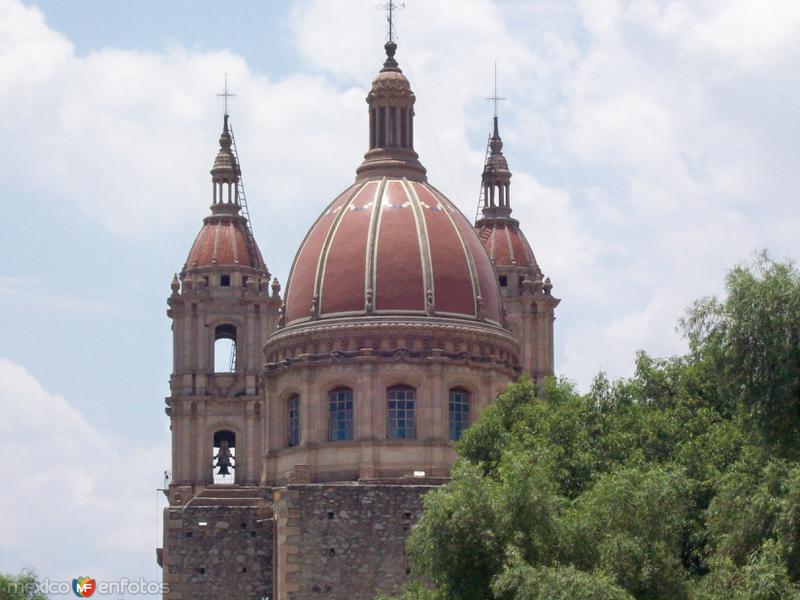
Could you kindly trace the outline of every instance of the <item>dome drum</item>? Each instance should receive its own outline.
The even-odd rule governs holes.
[[[479,323],[473,326],[434,317],[422,320],[356,319],[335,319],[291,326],[271,336],[265,347],[268,362],[261,372],[261,385],[270,399],[263,483],[278,486],[301,477],[307,482],[397,480],[414,480],[421,471],[426,478],[446,477],[456,457],[449,428],[452,418],[450,403],[455,391],[468,405],[468,421],[473,421],[520,372],[516,362],[520,346],[510,333]],[[412,434],[398,437],[392,434],[392,390],[399,388],[411,394]],[[347,435],[338,438],[330,434],[335,410],[330,397],[345,389],[350,403],[350,425]],[[296,438],[289,437],[292,401],[299,411]]]
[[[300,366],[366,362],[385,363],[400,361],[427,365],[434,362],[468,365],[496,370],[514,378],[519,374],[519,342],[508,332],[496,327],[478,323],[467,325],[455,319],[428,318],[423,322],[413,319],[370,319],[369,323],[362,320],[342,318],[311,325],[299,325],[286,328],[272,335],[264,349],[266,360],[262,374],[266,377]]]

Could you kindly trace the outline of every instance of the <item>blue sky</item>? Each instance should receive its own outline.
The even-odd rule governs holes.
[[[204,52],[225,49],[244,57],[253,68],[266,71],[273,75],[283,75],[298,67],[298,56],[292,50],[293,41],[289,25],[288,12],[292,3],[282,0],[263,2],[238,2],[235,8],[223,3],[206,0],[173,0],[169,2],[142,0],[132,3],[118,1],[74,0],[66,3],[55,0],[45,0],[25,3],[39,8],[44,12],[49,26],[65,34],[74,45],[77,55],[83,55],[108,47],[140,51],[160,52],[171,43],[178,43],[195,52]]]
[[[256,238],[272,272],[284,283],[293,254],[315,215],[351,181],[366,145],[366,91],[382,59],[383,16],[373,0],[270,2],[120,2],[0,0],[0,128],[5,150],[0,166],[2,222],[0,277],[0,449],[6,458],[0,472],[16,489],[0,501],[0,571],[31,565],[46,576],[159,577],[152,550],[159,543],[156,487],[168,462],[168,421],[162,410],[171,364],[171,342],[165,300],[209,205],[209,173],[222,117],[217,93],[227,72],[236,97],[232,110]],[[800,257],[797,181],[800,80],[800,3],[780,0],[664,0],[408,1],[399,16],[399,60],[417,95],[417,148],[432,180],[470,216],[474,213],[485,141],[491,122],[492,62],[498,60],[502,136],[513,174],[512,205],[562,303],[556,320],[557,370],[585,387],[600,368],[615,376],[629,375],[637,349],[665,356],[685,349],[674,323],[693,299],[721,291],[726,269],[764,247],[778,257]],[[87,526],[95,532],[91,540],[77,542]]]

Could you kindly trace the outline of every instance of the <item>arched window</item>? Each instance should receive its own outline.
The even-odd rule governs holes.
[[[296,394],[289,398],[288,403],[288,446],[297,446],[300,442],[300,396]]]
[[[353,390],[347,387],[337,387],[329,392],[329,440],[334,441],[353,440]]]
[[[213,361],[215,373],[231,373],[236,371],[236,335],[237,331],[235,326],[230,324],[222,324],[215,327],[215,337]]]
[[[463,432],[469,425],[470,421],[470,393],[462,388],[452,388],[449,393],[449,440],[459,440]]]
[[[214,483],[235,483],[235,478],[234,472],[236,468],[236,436],[233,431],[225,430],[215,431],[213,438],[213,464],[212,471]]]
[[[387,393],[387,437],[390,439],[412,439],[416,438],[415,418],[415,389],[408,386],[399,385],[388,388]]]

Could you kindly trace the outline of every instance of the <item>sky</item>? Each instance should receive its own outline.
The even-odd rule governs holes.
[[[222,108],[218,97],[226,73],[234,94],[231,110],[254,232],[271,272],[284,284],[294,253],[315,216],[350,182],[367,146],[366,92],[383,59],[385,20],[376,0],[200,1],[0,0],[0,128],[4,149],[0,163],[0,332],[0,476],[11,489],[0,497],[0,572],[29,566],[53,581],[76,577],[161,579],[154,550],[160,543],[161,474],[169,465],[169,430],[163,410],[171,364],[171,334],[165,310],[172,274],[179,271],[210,204],[209,170],[216,152]],[[397,19],[398,60],[417,94],[416,146],[431,181],[471,217],[475,213],[485,146],[491,123],[492,69],[497,60],[501,132],[512,173],[512,206],[560,303],[556,324],[556,370],[585,390],[600,369],[612,377],[630,376],[638,349],[662,357],[686,350],[676,322],[695,298],[724,292],[725,271],[765,248],[777,259],[800,257],[800,213],[797,208],[800,123],[800,4],[794,0],[460,0],[407,0]]]

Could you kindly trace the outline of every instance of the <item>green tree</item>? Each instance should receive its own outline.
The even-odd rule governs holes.
[[[727,279],[727,295],[725,299],[707,298],[697,302],[682,323],[696,357],[707,362],[713,372],[712,377],[720,392],[721,403],[728,405],[731,412],[740,409],[769,445],[779,454],[797,456],[799,451],[797,440],[800,433],[800,274],[791,262],[776,262],[763,252],[752,265],[737,266],[729,272]]]
[[[566,559],[586,571],[599,570],[609,575],[636,598],[680,600],[686,596],[686,577],[681,558],[689,505],[687,497],[689,482],[681,470],[656,467],[649,470],[630,468],[603,476],[593,488],[577,499],[565,515],[563,530],[566,536]]]
[[[748,453],[727,472],[721,480],[718,492],[711,503],[707,512],[707,529],[715,560],[720,561],[727,560],[736,567],[743,567],[768,543],[774,543],[771,552],[779,554],[788,568],[787,573],[793,582],[800,579],[800,495],[800,464],[770,457],[764,453],[753,451]]]
[[[493,596],[498,600],[634,600],[627,592],[614,584],[612,580],[601,573],[586,573],[568,565],[558,565],[551,567],[532,567],[516,555],[495,580],[492,587]]]
[[[425,496],[425,512],[410,536],[408,548],[419,580],[401,594],[407,600],[539,600],[550,599],[723,600],[800,600],[800,397],[800,275],[791,263],[775,263],[763,255],[753,265],[734,268],[727,279],[727,298],[699,301],[682,321],[692,349],[688,355],[659,359],[639,352],[633,377],[612,382],[600,373],[587,394],[579,394],[567,380],[548,379],[539,391],[525,376],[507,389],[458,442],[459,458],[449,484]]]
[[[31,571],[25,570],[16,575],[4,574],[0,574],[0,600],[47,600],[46,596],[38,591],[39,583],[37,576]]]
[[[416,567],[426,578],[453,598],[482,600],[489,597],[492,577],[502,568],[507,547],[512,544],[518,548],[525,559],[533,563],[549,563],[556,558],[557,547],[551,542],[559,536],[556,523],[558,508],[555,496],[544,472],[532,460],[519,460],[519,455],[508,454],[498,467],[498,478],[484,476],[478,467],[465,462],[459,463],[454,470],[452,482],[445,488],[426,494],[424,514],[410,536],[408,548]]]
[[[479,468],[467,463],[460,463],[454,469],[451,483],[424,496],[424,513],[410,535],[408,550],[414,561],[415,571],[451,597],[469,599],[483,600],[493,574],[497,572],[502,564],[504,541],[498,525],[498,517],[493,505],[496,500],[495,483],[484,476]]]
[[[768,540],[758,552],[754,553],[744,566],[738,567],[727,557],[715,562],[709,575],[698,581],[691,596],[691,600],[800,600],[800,589],[790,577],[778,543]]]

